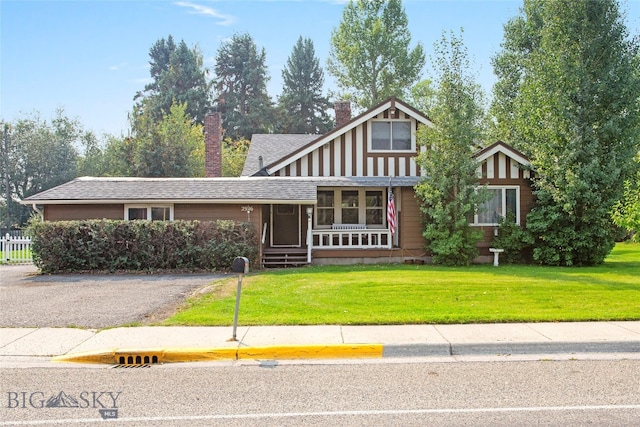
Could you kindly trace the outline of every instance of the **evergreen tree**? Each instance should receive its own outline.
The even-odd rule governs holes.
[[[601,263],[614,246],[614,229],[611,218],[612,208],[622,198],[624,181],[630,178],[634,168],[633,157],[638,151],[640,128],[640,90],[638,42],[630,39],[619,12],[617,0],[579,0],[572,2],[560,0],[526,0],[521,14],[506,25],[503,50],[493,62],[500,79],[493,110],[499,129],[512,129],[508,135],[519,148],[530,156],[535,171],[536,205],[527,218],[527,227],[536,237],[534,259],[540,263],[556,265],[589,265]]]
[[[403,98],[411,86],[419,80],[425,61],[425,56],[421,43],[410,50],[411,36],[408,29],[408,19],[400,0],[360,0],[356,2],[352,0],[344,8],[341,24],[332,31],[330,53],[328,64],[328,71],[336,77],[338,85],[344,93],[342,98],[352,98],[356,105],[364,109],[371,107],[391,96]]]
[[[139,100],[135,110],[139,113],[143,111],[155,122],[161,121],[165,115],[169,113],[171,107],[174,103],[187,105],[186,114],[194,121],[200,124],[204,124],[204,116],[211,103],[211,83],[207,81],[207,71],[203,66],[203,58],[197,47],[190,49],[183,40],[176,46],[171,35],[166,39],[159,39],[150,50],[150,73],[153,81],[145,86],[144,91],[136,94],[134,100]]]
[[[285,123],[279,131],[283,133],[293,133],[322,134],[333,128],[333,124],[327,112],[330,106],[327,98],[321,95],[324,82],[324,74],[315,55],[313,43],[310,39],[304,39],[300,37],[294,47],[291,55],[288,59],[286,66],[282,73],[284,83],[282,94],[279,100],[280,107],[284,110]]]
[[[216,77],[215,87],[217,92],[218,102],[218,107],[221,111],[225,136],[235,140],[242,138],[250,139],[253,133],[267,133],[273,129],[274,108],[266,87],[268,76],[266,65],[266,54],[264,49],[259,50],[250,35],[246,34],[236,34],[228,41],[222,44],[217,52],[215,69]]]
[[[432,102],[431,116],[434,126],[422,127],[418,134],[418,142],[428,148],[419,154],[416,162],[423,168],[426,177],[416,186],[416,193],[420,199],[425,225],[423,233],[434,264],[467,265],[478,255],[477,244],[481,237],[480,231],[469,225],[478,204],[482,201],[483,193],[476,191],[478,180],[476,176],[477,163],[472,156],[477,143],[482,140],[484,113],[482,106],[482,91],[469,74],[469,63],[466,49],[461,40],[452,35],[449,41],[444,35],[441,42],[435,45],[435,60],[438,76],[435,80],[435,96]],[[430,98],[432,91],[425,91]]]

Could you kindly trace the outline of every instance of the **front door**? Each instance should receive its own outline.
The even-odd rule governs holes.
[[[272,225],[271,229],[272,233],[271,238],[272,246],[277,247],[301,247],[300,226],[300,205],[295,205],[283,204],[281,205],[271,205],[271,211]]]

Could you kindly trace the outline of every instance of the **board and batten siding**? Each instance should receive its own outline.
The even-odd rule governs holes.
[[[278,170],[272,173],[276,176],[327,177],[333,176],[352,177],[368,177],[391,176],[399,177],[412,176],[420,176],[421,172],[415,161],[417,152],[370,152],[368,146],[370,121],[366,121],[340,135],[309,153],[304,155]],[[412,138],[415,144],[418,122],[406,113],[402,113],[401,120],[411,120]],[[372,119],[389,119],[388,110],[381,113]]]

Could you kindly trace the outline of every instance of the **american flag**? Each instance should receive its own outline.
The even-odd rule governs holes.
[[[394,197],[391,185],[389,185],[388,195],[387,214],[387,220],[389,228],[391,234],[395,234],[397,222]]]

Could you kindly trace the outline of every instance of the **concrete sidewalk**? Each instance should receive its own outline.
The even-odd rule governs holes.
[[[591,353],[640,353],[640,321],[620,322],[538,323],[447,325],[339,326],[266,326],[237,327],[237,341],[231,341],[233,327],[138,327],[109,329],[100,331],[68,328],[0,328],[0,365],[3,359],[21,357],[52,357],[54,361],[66,361],[88,363],[131,364],[250,359],[259,360],[407,357],[482,355],[584,354]]]

